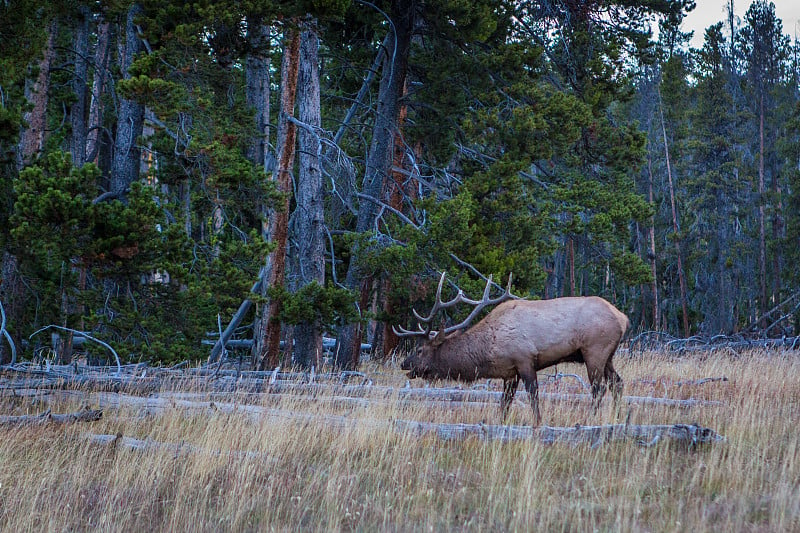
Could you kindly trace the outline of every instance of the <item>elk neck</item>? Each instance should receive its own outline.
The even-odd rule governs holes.
[[[490,333],[476,326],[465,331],[457,331],[449,335],[443,343],[438,347],[431,363],[431,370],[440,378],[449,378],[468,382],[485,376],[489,368],[489,351],[492,345]]]

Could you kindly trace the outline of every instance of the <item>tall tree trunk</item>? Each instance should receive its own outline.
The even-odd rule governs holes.
[[[569,277],[569,296],[576,296],[575,265],[575,261],[574,238],[570,236],[568,239],[567,244],[568,273]]]
[[[269,43],[269,29],[260,17],[253,17],[248,19],[247,37],[250,48],[245,65],[246,93],[246,102],[254,111],[254,128],[256,132],[247,149],[247,158],[256,165],[269,172],[268,157],[269,136],[268,131],[270,109],[269,102],[269,57],[267,56]],[[222,352],[222,348],[248,312],[254,301],[248,296],[242,303],[212,350],[209,359],[209,363],[215,362]],[[254,365],[258,363],[266,336],[266,329],[260,319],[254,324],[254,341],[252,351]],[[183,194],[186,216],[185,225],[187,234],[191,234],[190,197],[190,182],[186,181]],[[265,286],[265,278],[268,274],[266,264],[259,273],[259,278],[249,292],[257,294],[266,294]],[[268,220],[262,222],[262,236],[269,239]],[[266,206],[261,211],[267,216]]]
[[[765,214],[765,162],[764,151],[765,147],[764,142],[764,95],[762,90],[759,102],[759,149],[758,172],[759,176],[758,189],[759,196],[758,201],[759,247],[759,282],[760,292],[759,313],[763,315],[769,307],[769,301],[767,287],[767,272]],[[765,321],[761,327],[766,327]]]
[[[415,176],[415,168],[407,156],[407,146],[402,134],[402,130],[407,117],[407,107],[404,103],[400,108],[398,118],[398,133],[395,137],[393,161],[393,169],[390,174],[387,203],[397,211],[402,212],[406,199],[413,201],[417,195],[418,181]],[[385,322],[376,325],[374,338],[372,340],[372,355],[381,361],[399,345],[400,340],[392,328],[391,324]],[[381,305],[384,316],[391,316],[394,312],[394,302],[390,295],[393,287],[387,278],[380,283],[377,293],[379,306]],[[419,141],[414,148],[414,157],[418,160],[422,149]],[[404,84],[403,97],[407,94],[408,78]]]
[[[325,286],[325,221],[321,165],[322,147],[318,130],[322,123],[320,108],[318,41],[316,21],[310,20],[303,23],[300,39],[300,62],[297,83],[297,112],[299,120],[305,125],[297,133],[298,154],[297,205],[294,214],[294,240],[297,244],[297,271],[293,273],[297,282],[293,284],[298,289],[315,282],[321,286]],[[322,330],[318,321],[299,323],[294,329],[294,362],[306,369],[313,365],[319,368],[322,354]]]
[[[247,19],[247,38],[249,50],[245,64],[246,104],[254,111],[254,125],[255,135],[251,140],[247,148],[247,157],[255,165],[268,173],[274,168],[274,159],[269,152],[270,88],[269,27],[260,16]],[[267,318],[262,308],[257,315],[254,327],[254,341],[251,350],[254,366],[259,364],[266,338],[266,328],[261,319],[262,317]],[[263,215],[261,231],[263,239],[269,240],[269,212],[265,201],[261,201],[260,211]],[[259,291],[265,293],[266,287]],[[259,287],[265,287],[262,282]],[[260,275],[265,276],[265,271]]]
[[[779,173],[773,169],[771,173],[770,188],[772,200],[771,233],[773,243],[781,243],[784,237],[784,227],[783,208],[781,196],[781,187],[779,183]],[[770,306],[782,300],[781,292],[782,288],[783,250],[781,246],[774,246],[772,253],[772,290]],[[765,144],[763,128],[762,125],[761,139],[762,151],[765,149]],[[761,118],[762,124],[765,120],[765,116]],[[762,102],[762,114],[765,113]]]
[[[265,283],[262,287],[262,293],[266,298],[269,287],[280,287],[284,285],[286,252],[288,233],[288,220],[291,191],[291,179],[295,155],[296,125],[289,119],[293,114],[295,104],[298,72],[300,36],[296,28],[288,27],[286,31],[281,73],[281,109],[278,127],[278,165],[275,173],[277,189],[284,195],[283,200],[271,214],[269,218],[269,234],[276,248],[267,257]],[[263,339],[260,368],[269,368],[277,366],[279,359],[279,349],[281,325],[277,318],[281,309],[281,302],[279,298],[269,298],[267,307],[261,309],[260,328],[263,333],[256,331],[254,340],[259,341]]]
[[[36,80],[26,79],[24,90],[26,99],[33,107],[23,115],[24,121],[20,136],[16,157],[17,170],[20,170],[42,152],[46,136],[47,112],[51,68],[55,52],[55,41],[58,27],[54,18],[47,26],[47,38],[39,64]],[[10,332],[16,345],[21,346],[18,327],[22,317],[24,301],[24,288],[19,273],[19,259],[7,250],[3,250],[2,267],[0,282],[0,300],[4,305]],[[0,363],[10,359],[4,343],[0,343]]]
[[[736,68],[733,64],[736,52],[735,46],[736,40],[735,11],[734,13],[734,0],[729,0],[729,1],[726,7],[727,12],[730,35],[730,47],[729,51],[731,62],[731,69]]]
[[[669,149],[665,123],[663,115],[663,108],[659,97],[659,109],[661,117],[662,132],[663,138],[671,208],[672,221],[675,238],[680,295],[682,312],[682,320],[684,336],[689,337],[690,331],[688,316],[687,291],[683,265],[679,218],[678,217],[675,197],[674,184],[671,168]]]
[[[247,38],[249,49],[245,66],[246,100],[247,106],[254,111],[254,118],[255,136],[247,146],[247,156],[250,161],[262,168],[266,169],[269,150],[270,81],[269,70],[270,63],[269,52],[269,26],[263,23],[261,17],[254,17],[247,20]]]
[[[393,4],[392,16],[394,32],[394,39],[390,39],[383,63],[375,121],[362,189],[363,194],[378,200],[383,197],[383,191],[393,158],[394,141],[399,113],[400,101],[405,81],[407,63],[413,25],[413,11],[404,5]],[[339,334],[335,351],[335,363],[337,367],[354,369],[358,366],[362,333],[362,323],[348,325],[342,328]],[[359,267],[360,252],[357,244],[353,244],[345,285],[352,290],[369,290],[373,283],[366,281]],[[359,205],[355,232],[363,234],[375,230],[378,207],[373,201],[362,199]],[[360,301],[367,303],[368,299],[361,294]]]
[[[144,117],[144,106],[132,100],[120,97],[111,176],[111,192],[116,197],[123,197],[131,184],[138,178],[140,169],[140,149],[137,145],[138,139],[142,133]],[[139,4],[133,4],[128,11],[126,20],[125,37],[125,44],[120,63],[121,70],[125,79],[130,77],[129,69],[134,59],[135,55],[143,51],[143,44],[138,35],[135,20],[143,10]]]
[[[325,248],[323,186],[321,167],[322,148],[318,131],[310,131],[308,127],[316,130],[321,127],[320,88],[318,54],[319,43],[315,20],[304,22],[301,35],[298,82],[298,118],[305,126],[298,131],[299,164],[296,197],[295,223],[294,227],[297,246],[298,272],[294,273],[298,280],[297,286],[302,287],[314,282],[324,287],[325,281]],[[294,330],[294,359],[297,364],[306,368],[313,365],[319,368],[323,346],[321,326],[318,321],[299,323]]]
[[[655,230],[655,214],[651,216],[648,230],[649,250],[648,254],[649,258],[652,280],[650,289],[652,302],[652,329],[656,331],[660,331],[660,310],[658,294],[657,264]],[[651,205],[654,205],[654,194],[652,170],[650,158],[648,154],[648,200]]]
[[[74,20],[73,31],[73,67],[72,88],[75,100],[71,106],[69,115],[71,128],[70,141],[70,153],[73,166],[80,168],[86,163],[87,121],[88,86],[87,81],[89,49],[89,29],[91,14],[87,6],[80,6]],[[76,311],[76,303],[69,287],[62,285],[61,290],[61,324],[65,329],[59,336],[59,342],[56,351],[59,364],[67,364],[72,360],[73,350],[73,335],[68,317]],[[63,265],[63,269],[75,270],[74,265]]]
[[[88,122],[88,129],[86,135],[86,146],[85,157],[86,161],[97,162],[98,158],[102,128],[102,112],[103,108],[102,99],[105,89],[110,53],[110,24],[102,19],[97,26],[97,40],[93,62],[94,72]]]
[[[74,61],[74,68],[72,86],[75,99],[70,109],[70,122],[71,126],[70,151],[73,165],[80,168],[86,161],[87,129],[88,85],[89,29],[91,14],[87,6],[82,6],[78,9],[74,29],[73,53]]]
[[[24,114],[23,118],[26,125],[21,132],[17,160],[17,168],[21,169],[43,150],[46,132],[47,113],[51,66],[55,53],[55,41],[57,30],[57,24],[54,18],[47,27],[47,43],[38,66],[38,74],[35,81],[26,80],[25,89],[26,100],[32,104],[32,109]]]

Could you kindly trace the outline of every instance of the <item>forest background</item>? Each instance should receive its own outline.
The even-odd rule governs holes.
[[[502,284],[513,271],[513,292],[529,298],[598,294],[629,315],[634,331],[653,330],[678,335],[797,336],[800,250],[800,44],[786,35],[772,3],[756,0],[740,19],[729,2],[727,18],[705,30],[702,48],[691,48],[681,24],[692,0],[595,1],[375,0],[128,2],[6,0],[0,4],[0,201],[2,265],[0,292],[6,334],[0,364],[12,360],[11,343],[24,358],[50,356],[69,362],[85,334],[110,344],[125,360],[168,364],[218,358],[224,346],[203,344],[210,338],[251,339],[251,359],[260,367],[292,364],[320,368],[324,334],[337,339],[332,362],[341,368],[356,368],[362,343],[370,343],[374,358],[386,357],[399,343],[390,325],[411,323],[411,308],[427,308],[441,271],[448,271],[449,290],[478,294],[489,277]],[[101,347],[79,346],[93,361],[106,356]],[[291,362],[280,345],[296,347]]]

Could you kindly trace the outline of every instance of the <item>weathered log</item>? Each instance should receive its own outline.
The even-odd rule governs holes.
[[[166,386],[167,380],[116,377],[92,376],[76,376],[66,377],[49,377],[45,376],[12,380],[0,380],[0,390],[12,390],[20,388],[48,390],[71,390],[123,392],[145,394],[150,394]]]
[[[123,448],[133,451],[142,452],[166,452],[176,455],[204,454],[208,455],[250,459],[256,459],[262,462],[266,461],[273,463],[278,462],[276,458],[261,452],[246,450],[224,450],[199,447],[184,442],[176,443],[163,442],[150,439],[138,439],[120,434],[115,435],[105,434],[88,434],[84,437],[90,444],[111,447],[116,449]]]
[[[5,383],[1,378],[23,379],[40,378],[45,386],[59,388],[53,382],[63,380],[62,388],[109,388],[116,390],[120,388],[142,389],[142,393],[185,383],[201,386],[201,379],[218,379],[231,378],[244,381],[253,380],[285,381],[298,383],[315,381],[339,383],[354,381],[369,382],[368,376],[361,372],[350,371],[317,373],[312,372],[282,371],[278,369],[267,371],[241,371],[230,369],[197,368],[181,369],[149,367],[145,364],[123,365],[121,373],[106,367],[94,367],[82,365],[52,365],[45,367],[27,364],[0,366],[0,384]],[[214,385],[208,385],[208,390],[213,389]]]
[[[718,377],[710,377],[697,379],[687,380],[672,381],[668,379],[639,379],[633,382],[637,384],[656,385],[661,385],[669,387],[677,387],[702,385],[708,383],[729,382],[728,378],[724,376]]]
[[[18,380],[0,380],[0,391],[24,389],[100,391],[150,395],[160,391],[179,390],[197,392],[326,395],[334,395],[356,397],[395,398],[413,400],[435,400],[453,402],[499,402],[502,392],[474,389],[440,388],[399,388],[383,386],[372,386],[367,383],[360,385],[338,385],[332,384],[271,381],[263,378],[238,378],[225,376],[213,381],[188,376],[184,377],[172,376],[163,379],[152,376],[144,378],[108,376],[72,376],[67,378],[52,378],[42,377]],[[660,398],[643,396],[623,396],[623,402],[632,405],[656,405],[685,408],[701,406],[725,405],[721,402],[709,400]],[[588,394],[573,394],[540,392],[540,398],[551,401],[582,403],[591,403],[592,397]],[[519,391],[516,401],[527,401],[527,392]]]
[[[162,413],[171,409],[195,410],[208,412],[245,415],[258,421],[271,420],[290,420],[307,424],[321,424],[325,426],[340,429],[359,427],[385,428],[390,427],[400,431],[422,434],[432,433],[445,440],[462,439],[476,437],[486,440],[512,441],[535,439],[547,444],[556,443],[567,443],[575,445],[585,443],[595,446],[608,442],[622,440],[632,440],[643,446],[651,446],[662,440],[685,443],[690,446],[707,443],[725,442],[725,438],[710,429],[693,424],[653,425],[633,425],[625,424],[594,426],[552,427],[509,426],[476,424],[443,424],[406,420],[381,420],[330,414],[312,413],[234,402],[212,401],[201,401],[171,397],[151,397],[147,398],[107,392],[91,393],[91,401],[105,409],[133,408],[149,414]],[[212,450],[194,449],[190,446],[127,439],[113,436],[97,437],[100,444],[109,444],[112,439],[131,449],[155,449],[175,452],[241,454],[248,456],[249,452],[219,452]],[[0,417],[0,425],[17,425],[31,423],[43,423],[53,416],[53,421],[62,423],[95,420],[102,416],[102,410],[65,415],[51,415],[47,413],[33,417]],[[328,398],[332,401],[346,400],[360,406],[369,405],[355,398]],[[5,418],[16,419],[9,423],[4,423]]]
[[[651,446],[662,440],[683,443],[689,446],[696,446],[700,444],[722,443],[726,442],[726,438],[718,434],[714,430],[694,424],[650,425],[628,425],[624,424],[591,426],[558,427],[542,426],[538,427],[471,424],[439,424],[406,420],[395,420],[396,429],[422,435],[432,433],[444,440],[462,440],[472,436],[485,440],[513,441],[518,440],[537,440],[545,444],[561,443],[574,445],[588,444],[594,447],[610,442],[624,440],[632,440],[643,446]]]
[[[454,402],[463,401],[499,401],[503,392],[479,390],[443,388],[409,388],[398,390],[398,395],[402,398],[417,398],[440,399]],[[703,405],[724,405],[723,402],[709,400],[660,398],[640,396],[625,396],[621,399],[627,404],[644,405],[658,405],[688,408]],[[587,394],[547,393],[539,392],[539,398],[552,401],[583,403],[592,403],[592,396]],[[527,401],[528,396],[526,391],[519,391],[516,396],[516,401]]]
[[[80,422],[93,422],[101,419],[103,414],[103,410],[85,410],[73,413],[63,414],[55,414],[48,410],[38,415],[17,415],[13,416],[9,415],[0,416],[0,427],[13,427],[43,425],[55,424],[53,425],[70,424]]]

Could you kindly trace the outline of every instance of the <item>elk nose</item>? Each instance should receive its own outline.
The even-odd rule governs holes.
[[[411,369],[411,365],[409,360],[407,359],[401,363],[401,369],[404,370],[409,370]]]

